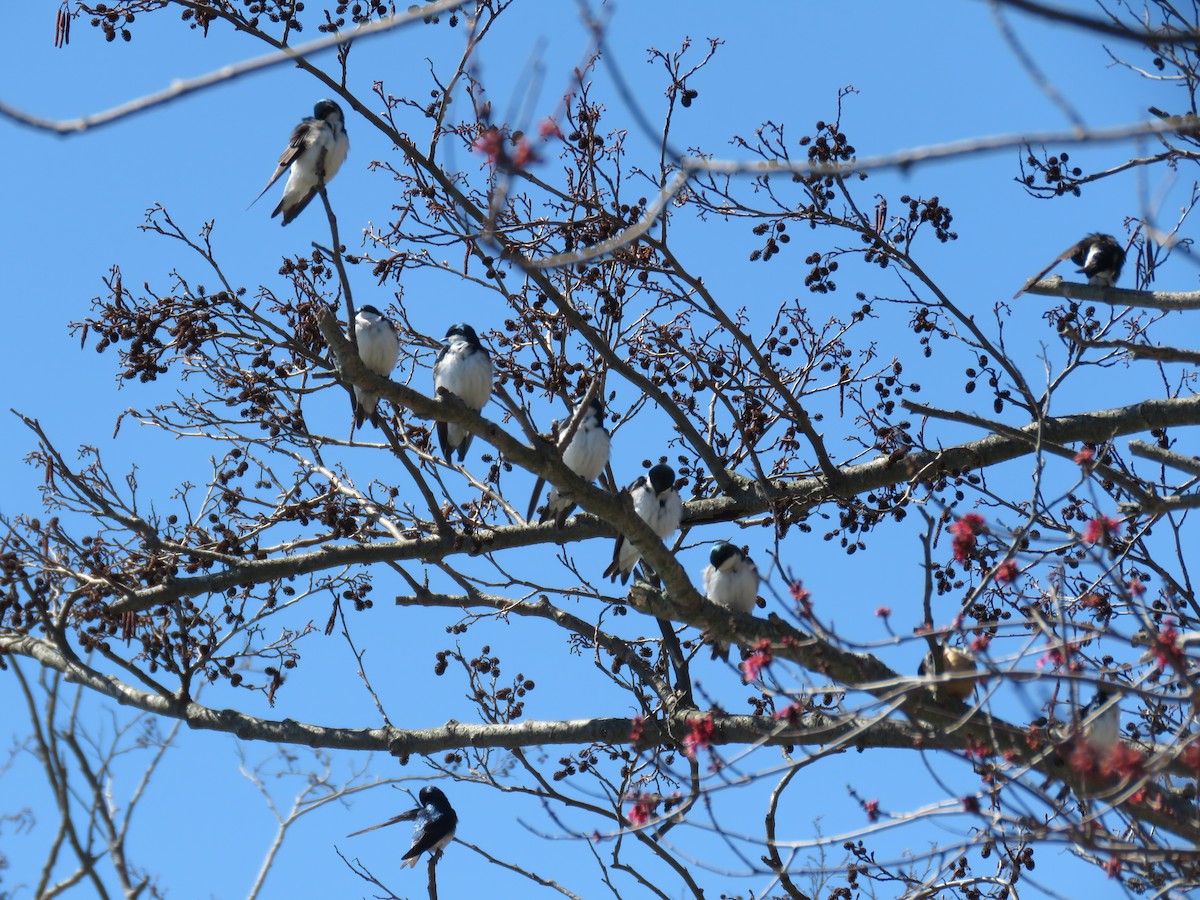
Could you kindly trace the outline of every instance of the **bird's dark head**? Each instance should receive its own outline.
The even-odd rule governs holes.
[[[381,312],[374,305],[365,305],[360,307],[359,308],[358,313],[374,317],[382,317]]]
[[[445,337],[447,343],[451,342],[455,337],[459,337],[467,343],[476,346],[480,343],[476,332],[470,324],[462,323],[455,323],[447,330]]]
[[[660,494],[672,488],[674,484],[675,476],[674,470],[669,466],[665,464],[658,464],[651,468],[647,475],[648,481],[656,494]]]
[[[322,99],[315,104],[314,109],[314,117],[327,121],[333,121],[344,122],[344,117],[342,110],[338,104],[330,99]]]
[[[422,788],[419,793],[419,800],[422,805],[433,805],[440,808],[448,808],[449,804],[447,799],[442,791],[435,787],[428,786]]]
[[[1108,702],[1114,693],[1105,686],[1098,687],[1095,695],[1090,705],[1093,708],[1098,708]]]
[[[602,400],[598,396],[591,401],[589,406],[590,410],[595,414],[598,422],[603,423],[606,412],[605,406]]]
[[[726,541],[721,541],[713,544],[710,553],[710,564],[714,569],[718,569],[727,561],[741,553],[736,546]]]

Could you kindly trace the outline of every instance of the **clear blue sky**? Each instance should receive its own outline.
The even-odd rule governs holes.
[[[269,174],[290,128],[326,91],[303,72],[281,66],[81,137],[61,139],[0,122],[10,174],[4,198],[6,327],[0,338],[0,407],[36,416],[61,448],[97,445],[115,473],[135,463],[147,503],[184,478],[203,483],[214,448],[125,423],[114,440],[114,420],[124,410],[168,401],[179,384],[117,386],[113,357],[81,348],[66,326],[86,315],[110,265],[119,263],[127,284],[164,287],[174,266],[186,274],[201,271],[175,244],[137,232],[147,206],[161,202],[189,232],[215,219],[214,245],[235,283],[279,285],[279,260],[327,237],[313,227],[314,210],[285,230],[268,218],[276,194],[247,209]],[[664,110],[663,76],[646,62],[646,49],[717,36],[726,42],[699,81],[696,106],[680,112],[676,143],[736,158],[728,139],[769,119],[786,122],[796,136],[834,114],[837,90],[850,84],[860,92],[844,101],[843,125],[862,156],[982,135],[1068,127],[1000,39],[986,3],[768,4],[740,13],[729,3],[649,4],[611,3],[611,51],[652,119]],[[1032,200],[1017,185],[1015,152],[879,176],[873,190],[939,196],[954,212],[957,242],[923,248],[922,261],[957,303],[985,317],[1041,265],[1086,231],[1123,232],[1123,217],[1140,213],[1136,172],[1055,203]],[[53,48],[53,5],[22,3],[6,13],[8,45],[0,63],[2,100],[45,116],[68,117],[98,110],[264,50],[215,24],[207,40],[181,26],[174,11],[138,17],[133,42],[108,44],[81,20],[65,50]],[[179,897],[235,897],[246,893],[273,835],[272,819],[255,790],[238,773],[237,746],[227,735],[186,733],[170,754],[134,828],[133,855]],[[306,817],[286,842],[263,896],[355,896],[368,893],[332,850],[359,857],[401,895],[423,896],[423,872],[396,871],[407,826],[347,841],[341,835],[389,816],[408,802],[384,789]],[[828,552],[817,521],[812,534],[791,536],[786,551],[825,615],[841,626],[861,616],[861,641],[887,637],[870,612],[890,604],[901,634],[917,623],[921,578],[914,538],[872,539],[868,562]],[[403,588],[381,578],[373,612],[351,623],[399,726],[432,727],[461,710],[462,682],[432,677],[432,649],[448,644],[443,613],[394,609],[385,597]],[[1137,121],[1150,103],[1170,108],[1171,95],[1114,66],[1093,40],[1013,15],[1013,27],[1048,77],[1094,127]],[[480,69],[498,110],[509,105],[527,60],[541,47],[546,74],[535,116],[551,112],[588,44],[571,3],[546,0],[516,4],[481,50]],[[944,799],[907,754],[878,753],[814,767],[802,793],[812,803],[785,826],[796,840],[841,833],[864,824],[846,783],[898,813]],[[513,820],[554,831],[534,803],[452,783],[446,787],[461,815],[460,836],[596,897],[598,888],[576,876],[588,853],[577,842],[545,842]],[[767,266],[745,263],[757,243],[747,227],[680,222],[676,241],[713,291],[733,306],[772,308],[781,297],[804,296],[802,253],[792,251]],[[313,644],[273,710],[252,700],[249,713],[355,727],[378,725],[375,711],[357,685],[347,645],[337,637]],[[551,629],[525,626],[487,631],[512,675],[519,669],[540,681],[528,713],[535,718],[629,714],[621,697],[576,692]],[[429,96],[429,59],[440,74],[458,57],[463,29],[403,29],[353,49],[349,83],[366,97],[375,78],[418,99]],[[367,168],[397,151],[351,116],[351,155],[330,190],[351,253],[363,225],[386,222],[395,191],[387,175]],[[3,887],[34,882],[55,820],[33,760],[24,755],[0,780],[0,814],[28,804],[40,812],[32,830],[0,829],[0,845],[12,865]],[[499,326],[489,302],[443,280],[415,276],[404,287],[418,326],[440,334],[450,302],[479,327]],[[21,463],[36,441],[9,417],[0,432],[0,512],[37,512],[39,474]],[[451,847],[439,876],[443,897],[474,896],[485,883],[499,897],[533,893],[461,847]],[[1030,373],[1040,352],[1060,352],[1042,318],[1046,302],[1027,297],[1018,304],[1005,336]],[[856,289],[899,295],[896,283],[865,275],[810,305],[847,316]],[[958,363],[936,358],[925,376],[930,400],[960,398]],[[1107,407],[1139,394],[1136,378],[1113,376],[1102,401],[1080,395],[1078,408]],[[600,69],[593,93],[606,99],[608,128],[635,127]],[[767,780],[727,807],[749,817],[741,831],[759,828]],[[614,471],[627,482],[647,448],[618,435]],[[1092,870],[1074,864],[1070,875],[1102,897],[1116,891]],[[0,704],[6,724],[19,703],[12,678],[0,675]],[[379,777],[422,775],[419,760],[402,770],[382,756],[372,766]],[[709,540],[727,536],[710,528],[684,553],[698,572]],[[901,672],[914,669],[919,649],[909,645],[883,657]],[[763,885],[707,873],[714,895]],[[386,305],[390,298],[359,272],[358,301]],[[1159,276],[1163,288],[1190,290],[1195,274],[1177,269]],[[610,550],[606,540],[575,553],[598,572]],[[1072,150],[1078,163],[1122,158],[1127,149]],[[875,328],[879,356],[890,359],[895,317]],[[925,846],[917,831],[879,844],[890,852]],[[411,109],[400,113],[401,127],[420,137],[425,124]],[[284,803],[299,780],[282,777],[270,785]],[[650,142],[635,134],[629,145],[651,167]],[[201,699],[219,707],[247,700],[215,692]],[[530,486],[517,476],[514,505],[524,509]],[[251,764],[274,751],[254,744],[243,748]],[[759,754],[747,768],[774,766],[779,755]],[[334,756],[342,774],[362,760]],[[691,831],[681,845],[705,846]],[[307,617],[323,624],[327,605]],[[728,707],[744,709],[734,690]]]

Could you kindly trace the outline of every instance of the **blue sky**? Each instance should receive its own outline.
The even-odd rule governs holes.
[[[214,448],[125,423],[114,439],[114,422],[121,411],[168,401],[178,383],[117,386],[112,357],[80,348],[67,323],[85,317],[110,265],[119,264],[128,284],[168,285],[171,268],[201,281],[199,266],[169,242],[137,232],[147,206],[161,202],[188,231],[215,219],[214,244],[235,283],[279,285],[279,259],[324,238],[311,211],[286,230],[268,218],[277,193],[246,209],[269,175],[290,128],[325,91],[304,73],[283,65],[84,136],[63,140],[0,121],[13,171],[5,200],[8,316],[0,359],[0,407],[37,417],[63,450],[85,443],[98,447],[115,472],[136,463],[144,497],[159,497],[182,479],[204,482]],[[986,3],[852,4],[848,5],[779,4],[738,14],[729,3],[647,4],[611,3],[610,50],[652,120],[665,109],[662,74],[646,63],[646,50],[719,35],[725,42],[699,81],[695,108],[679,112],[675,143],[737,158],[729,140],[768,119],[786,122],[796,135],[833,115],[838,90],[852,84],[842,122],[862,156],[977,136],[1069,126],[1001,41]],[[1015,152],[879,175],[872,190],[939,196],[954,211],[957,242],[923,247],[922,262],[953,298],[983,318],[1059,250],[1089,230],[1123,234],[1123,217],[1139,214],[1138,191],[1165,189],[1161,173],[1133,173],[1056,202],[1034,201],[1015,182]],[[109,43],[78,21],[68,48],[53,48],[51,7],[23,3],[7,14],[9,46],[0,63],[3,101],[45,116],[68,117],[98,110],[262,52],[262,48],[215,25],[207,40],[181,26],[173,11],[138,17],[133,41]],[[179,896],[236,897],[247,892],[272,836],[272,819],[252,786],[239,775],[236,742],[222,734],[186,733],[167,759],[134,829],[133,854]],[[286,843],[263,896],[349,896],[368,893],[331,849],[357,856],[401,895],[423,893],[422,871],[396,873],[397,848],[408,842],[405,826],[348,841],[340,836],[390,815],[407,802],[383,787],[345,806],[335,804],[301,820]],[[786,550],[822,609],[839,624],[861,616],[864,642],[888,638],[869,611],[884,604],[906,611],[895,623],[902,634],[912,622],[922,577],[911,540],[873,538],[868,562],[827,552],[818,522],[812,534],[792,537]],[[461,682],[432,678],[432,648],[444,645],[447,616],[437,611],[399,610],[379,599],[370,615],[351,623],[399,724],[422,728],[446,721],[464,689]],[[1172,95],[1113,65],[1097,41],[1013,15],[1013,28],[1051,81],[1094,127],[1142,120],[1150,103],[1171,109]],[[540,49],[546,74],[535,115],[551,112],[588,44],[570,3],[519,3],[480,51],[481,72],[497,109],[509,106],[526,63]],[[876,753],[815,766],[803,789],[807,809],[786,825],[797,840],[841,833],[863,824],[846,784],[897,812],[945,799],[907,754]],[[782,297],[804,296],[802,254],[793,250],[768,266],[745,263],[757,242],[746,225],[682,222],[680,244],[712,290],[732,306],[773,308]],[[577,842],[543,842],[514,819],[552,830],[533,802],[450,784],[462,822],[459,836],[571,884],[584,853]],[[542,650],[558,637],[547,627],[488,630],[509,675],[521,669],[540,682],[529,714],[538,718],[628,714],[619,697],[571,690],[573,677],[586,678],[586,662]],[[376,712],[357,685],[345,642],[311,646],[274,710],[250,698],[250,713],[357,727],[376,725]],[[353,49],[349,83],[365,96],[376,78],[417,98],[428,97],[430,62],[443,73],[461,49],[462,31],[442,27],[399,30]],[[394,185],[367,164],[395,156],[382,137],[350,118],[351,155],[329,191],[352,253],[362,226],[387,221]],[[417,326],[440,334],[452,303],[461,318],[486,326],[495,310],[451,281],[417,273],[404,286]],[[36,441],[11,418],[2,431],[0,512],[36,511],[38,474],[21,463]],[[1027,297],[1015,305],[1005,333],[1016,356],[1035,372],[1039,355],[1061,352],[1042,318],[1045,301]],[[10,864],[4,887],[34,881],[53,817],[48,809],[32,831],[0,833]],[[457,846],[439,872],[444,896],[462,896],[493,879],[499,891],[524,888]],[[22,756],[3,779],[1,811],[48,802],[31,759]],[[898,293],[898,286],[874,273],[847,272],[837,295],[811,298],[811,309],[845,316],[856,290]],[[1137,378],[1112,373],[1100,401],[1087,389],[1059,398],[1082,409],[1112,406],[1145,393]],[[929,402],[955,396],[964,360],[944,353],[928,365]],[[634,127],[601,68],[593,76],[610,128]],[[617,433],[614,470],[624,481],[636,474],[643,447]],[[724,803],[755,825],[769,780]],[[873,326],[878,354],[887,360],[900,340],[894,316]],[[376,759],[371,770],[382,778],[421,776],[424,766]],[[1079,166],[1123,158],[1128,148],[1072,149]],[[698,571],[714,533],[697,534],[683,557]],[[1195,275],[1177,266],[1159,277],[1167,289],[1190,290]],[[610,550],[606,540],[575,554],[598,572]],[[1069,871],[1103,896],[1114,887],[1077,864]],[[633,133],[629,151],[648,165],[655,159],[648,137]],[[884,655],[899,670],[915,669],[917,646]],[[363,272],[358,302],[390,302]],[[909,832],[879,841],[893,852],[925,843]],[[0,709],[17,703],[13,679],[2,677]],[[722,891],[761,886],[705,874]],[[300,779],[280,776],[270,784],[284,798]],[[530,483],[515,477],[516,506],[524,510]],[[401,125],[420,137],[424,124],[410,109]],[[332,763],[341,774],[363,762],[347,756]],[[248,701],[213,691],[214,706]],[[250,760],[263,759],[273,748],[248,746]],[[330,415],[345,415],[341,398],[328,401]],[[327,607],[309,616],[323,624]]]

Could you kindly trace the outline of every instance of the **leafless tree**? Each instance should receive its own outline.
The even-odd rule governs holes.
[[[808,134],[771,120],[726,148],[679,148],[673,128],[696,106],[718,41],[651,52],[667,108],[655,122],[612,68],[612,96],[598,97],[593,76],[606,65],[604,24],[583,4],[594,44],[543,124],[500,118],[474,60],[513,2],[477,0],[410,15],[379,1],[297,4],[267,0],[116,0],[106,5],[63,4],[60,41],[89,19],[110,37],[133,35],[145,16],[176,15],[198,33],[231,29],[269,54],[231,75],[287,60],[343,106],[358,135],[372,130],[398,151],[371,164],[385,190],[373,225],[338,221],[336,188],[320,194],[330,231],[280,264],[239,272],[213,246],[214,223],[182,223],[161,205],[149,209],[142,231],[177,248],[180,263],[165,276],[110,269],[106,292],[74,325],[82,343],[113,355],[122,380],[181,384],[176,401],[124,413],[119,422],[206,442],[213,471],[152,503],[86,445],[78,456],[23,410],[46,510],[3,518],[0,664],[21,684],[46,778],[61,789],[61,851],[77,860],[68,881],[157,895],[153,875],[124,859],[122,837],[134,801],[114,818],[98,774],[131,727],[155,734],[146,751],[167,746],[179,726],[337,753],[380,751],[441,776],[540,800],[548,839],[564,839],[596,872],[573,886],[539,874],[533,829],[528,856],[510,860],[470,843],[479,858],[567,896],[701,896],[716,881],[764,896],[1014,896],[1041,847],[1066,846],[1134,891],[1160,897],[1200,885],[1195,631],[1200,615],[1188,555],[1200,468],[1186,426],[1200,424],[1192,330],[1178,327],[1200,296],[1147,290],[1167,258],[1190,258],[1189,214],[1131,208],[1126,237],[1137,290],[1041,280],[1021,302],[1044,304],[1047,351],[1038,361],[1008,341],[1009,303],[971,309],[937,283],[924,260],[955,235],[952,211],[936,196],[877,193],[872,173],[1007,147],[1027,192],[1051,202],[1126,173],[1195,165],[1198,8],[1159,0],[1104,5],[1063,25],[1094,31],[1131,76],[1174,79],[1180,107],[1118,130],[1008,136],[860,161],[840,95]],[[494,312],[477,324],[494,357],[498,401],[480,413],[429,386],[440,334],[421,329],[406,279],[436,278]],[[941,791],[923,806],[897,810],[851,787],[863,826],[832,843],[815,828],[796,785],[851,750],[859,761],[926,772]],[[356,728],[254,715],[252,702],[287,692],[289,674],[342,639],[359,663],[346,679],[370,695],[379,719]],[[353,42],[394,27],[462,29],[462,57],[433,63],[434,92],[348,89]],[[697,219],[756,237],[749,267],[803,257],[805,298],[722,297],[687,242]],[[466,693],[441,728],[410,728],[400,710],[404,695],[374,681],[365,648],[402,640]],[[757,558],[764,582],[754,615],[708,603],[699,569],[684,567],[678,553],[735,533]],[[593,485],[566,467],[550,423],[594,396],[604,401],[614,446],[645,460],[634,472],[617,462]],[[680,533],[661,541],[618,489],[658,461],[673,466],[686,501]],[[346,336],[366,293],[396,321],[402,354],[391,379],[369,371]],[[868,542],[909,542],[906,610],[865,599]],[[135,712],[97,757],[73,750],[85,697],[97,696]],[[536,718],[539,681],[566,670],[608,713]],[[629,589],[604,583],[584,551],[621,533],[639,549],[646,565]],[[1074,145],[1149,135],[1159,150],[1086,173],[1069,158]],[[38,128],[85,133],[208,85],[204,80],[71,124],[0,109]],[[1078,709],[1102,685],[1124,716],[1120,741],[1098,749]],[[571,494],[577,513],[561,524],[524,515],[534,477]],[[823,565],[845,565],[846,608],[803,587],[824,546]],[[355,385],[383,397],[381,427],[350,432],[347,392]],[[463,426],[477,438],[464,464],[446,463],[433,436],[437,420]],[[340,47],[332,66],[296,47],[304,24]],[[542,658],[501,659],[496,637],[524,630]],[[1146,390],[1135,403],[1107,405],[1105,385],[1135,373]],[[280,819],[276,849],[296,811],[347,790],[321,781]],[[403,635],[411,608],[434,611],[445,630]],[[1083,384],[1098,403],[1072,415],[1052,413]],[[899,829],[918,850],[903,857],[875,849]],[[923,675],[896,665],[916,648],[930,656]],[[708,657],[713,640],[740,646],[729,665]],[[1041,3],[1005,1],[1025,15],[1060,16]],[[420,138],[400,126],[416,111],[428,127]],[[382,890],[391,877],[349,864]],[[651,128],[656,153],[635,149]],[[965,395],[947,386],[962,371]]]

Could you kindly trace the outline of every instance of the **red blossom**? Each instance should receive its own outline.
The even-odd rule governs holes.
[[[1194,772],[1200,778],[1200,743],[1193,742],[1187,745],[1179,755],[1179,761],[1186,767]]]
[[[981,653],[987,650],[992,639],[992,635],[988,634],[980,634],[973,638],[970,645],[972,651],[976,653]]]
[[[1113,878],[1119,877],[1123,867],[1121,860],[1113,856],[1105,863],[1103,868],[1108,878]]]
[[[890,607],[886,606],[881,606],[876,609],[875,614],[878,617],[886,618],[886,617],[890,616],[892,611]]]
[[[546,140],[551,137],[562,138],[562,134],[557,124],[553,118],[548,117],[539,124],[538,131],[539,135],[542,140]]]
[[[811,615],[812,611],[811,593],[804,589],[801,581],[797,579],[792,581],[789,585],[789,592],[792,597],[805,615]]]
[[[630,742],[636,744],[640,742],[644,737],[645,721],[642,716],[637,716],[632,719],[630,731]]]
[[[1104,756],[1101,760],[1100,768],[1101,774],[1117,777],[1127,780],[1136,780],[1144,775],[1144,768],[1145,758],[1141,751],[1122,742],[1118,741]]]
[[[512,166],[517,169],[521,169],[526,168],[529,164],[541,161],[535,149],[526,137],[522,137],[519,141],[512,160]]]
[[[633,804],[627,815],[628,820],[636,827],[642,827],[650,822],[654,814],[657,803],[651,795],[638,793],[631,798]]]
[[[1037,666],[1042,669],[1048,663],[1056,670],[1062,666],[1064,661],[1064,656],[1062,650],[1057,647],[1051,647],[1038,661]]]
[[[1074,462],[1082,466],[1088,466],[1094,461],[1095,455],[1095,451],[1090,448],[1083,448],[1074,456]]]
[[[490,164],[495,165],[506,157],[505,144],[505,135],[495,126],[488,126],[472,145],[474,149],[485,154]]]
[[[975,513],[968,513],[950,525],[948,529],[953,536],[953,554],[956,561],[965,562],[971,558],[975,552],[977,536],[985,530],[985,521],[982,515]]]
[[[879,818],[879,802],[876,798],[863,803],[864,809],[870,822],[876,822]]]
[[[1101,757],[1087,740],[1077,738],[1071,742],[1070,748],[1067,757],[1067,764],[1077,775],[1094,777],[1100,774]]]
[[[1139,578],[1132,578],[1128,584],[1128,589],[1131,595],[1138,597],[1142,596],[1146,590],[1144,583]]]
[[[773,659],[771,652],[771,642],[767,639],[762,639],[754,646],[754,651],[741,665],[745,684],[758,680],[763,669],[769,665]]]
[[[996,569],[996,579],[1002,583],[1010,583],[1016,580],[1019,574],[1019,568],[1014,560],[1006,560]]]
[[[1186,672],[1187,662],[1179,646],[1179,637],[1177,629],[1171,624],[1166,624],[1156,636],[1154,650],[1156,665],[1160,673],[1169,667],[1181,673]]]
[[[694,759],[698,751],[706,748],[710,745],[714,732],[713,721],[711,715],[693,719],[690,723],[690,731],[684,738],[683,742],[685,755]]]
[[[990,746],[972,739],[968,737],[964,750],[965,755],[969,758],[973,758],[985,759],[994,756],[994,751]]]
[[[1101,515],[1089,521],[1083,535],[1083,540],[1088,543],[1099,543],[1106,542],[1111,537],[1118,536],[1121,530],[1122,523],[1117,519]]]
[[[781,721],[786,720],[789,725],[796,726],[799,722],[803,712],[799,703],[793,703],[775,712],[774,719]]]
[[[970,813],[978,813],[980,809],[979,801],[977,797],[973,795],[961,797],[962,806],[964,811]]]

